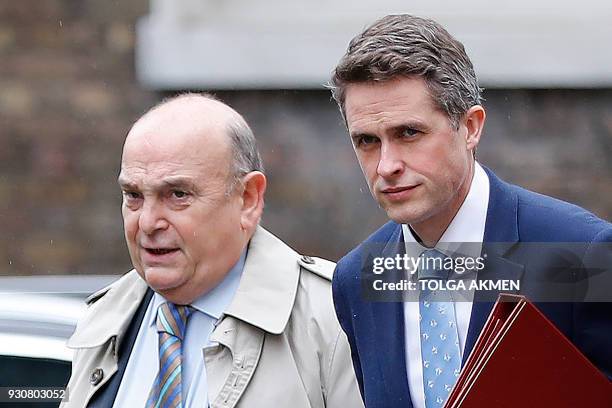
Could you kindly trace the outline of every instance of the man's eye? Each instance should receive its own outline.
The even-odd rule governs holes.
[[[184,191],[178,190],[174,190],[172,193],[173,197],[180,199],[185,198],[188,196],[188,193]]]
[[[123,194],[126,199],[133,200],[139,199],[141,197],[140,193],[128,191],[124,191]]]
[[[401,135],[403,137],[405,137],[410,138],[415,136],[419,133],[421,133],[417,130],[412,128],[406,128],[402,130]]]
[[[379,138],[372,136],[365,135],[357,138],[357,146],[366,146],[371,145],[377,142]]]

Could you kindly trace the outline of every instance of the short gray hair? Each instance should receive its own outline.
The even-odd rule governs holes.
[[[239,116],[239,119],[230,122],[227,126],[227,131],[231,141],[232,157],[230,172],[231,181],[228,186],[227,194],[230,194],[236,184],[240,181],[241,177],[252,171],[257,171],[264,172],[264,168],[262,160],[259,153],[254,135],[251,129],[243,118]]]
[[[352,83],[381,82],[400,77],[420,77],[425,80],[434,102],[449,118],[452,124],[457,128],[460,118],[473,106],[482,103],[481,93],[472,63],[466,53],[463,44],[450,35],[442,26],[435,21],[406,14],[384,16],[351,40],[347,51],[338,64],[328,85],[345,119],[345,97],[346,87]]]

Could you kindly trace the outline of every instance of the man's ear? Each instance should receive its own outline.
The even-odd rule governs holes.
[[[473,105],[466,113],[463,118],[462,123],[466,129],[465,137],[467,149],[473,151],[475,151],[479,143],[486,118],[486,113],[484,108],[480,105]]]
[[[257,171],[252,171],[243,177],[242,183],[243,187],[242,192],[241,225],[242,229],[249,231],[254,230],[258,223],[262,215],[264,204],[264,198],[267,182],[265,175],[261,172]]]

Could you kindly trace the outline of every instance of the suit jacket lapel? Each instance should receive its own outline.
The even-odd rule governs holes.
[[[490,187],[489,202],[485,227],[483,251],[487,256],[484,269],[478,273],[478,280],[486,280],[497,281],[502,279],[521,280],[524,266],[513,262],[503,256],[519,241],[518,220],[518,197],[511,187],[499,179],[488,168],[484,167],[489,179]],[[487,292],[479,291],[475,294],[463,358],[464,365],[491,311],[499,291],[493,290]]]
[[[370,302],[374,331],[373,335],[376,346],[379,368],[387,393],[385,398],[396,403],[401,403],[403,407],[412,407],[406,371],[404,324],[403,301],[383,302]],[[397,226],[382,251],[381,257],[393,257],[404,252],[401,224]]]

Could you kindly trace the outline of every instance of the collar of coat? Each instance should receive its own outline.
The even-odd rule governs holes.
[[[272,334],[282,333],[290,317],[297,291],[300,272],[299,255],[280,240],[262,227],[258,227],[249,244],[247,256],[239,286],[233,299],[225,314],[246,322]],[[112,337],[117,337],[117,343],[121,343],[121,336],[126,330],[147,289],[147,285],[133,269],[117,281],[88,298],[91,305],[86,316],[78,324],[74,334],[67,343],[69,348],[88,348],[97,347],[105,343]]]

